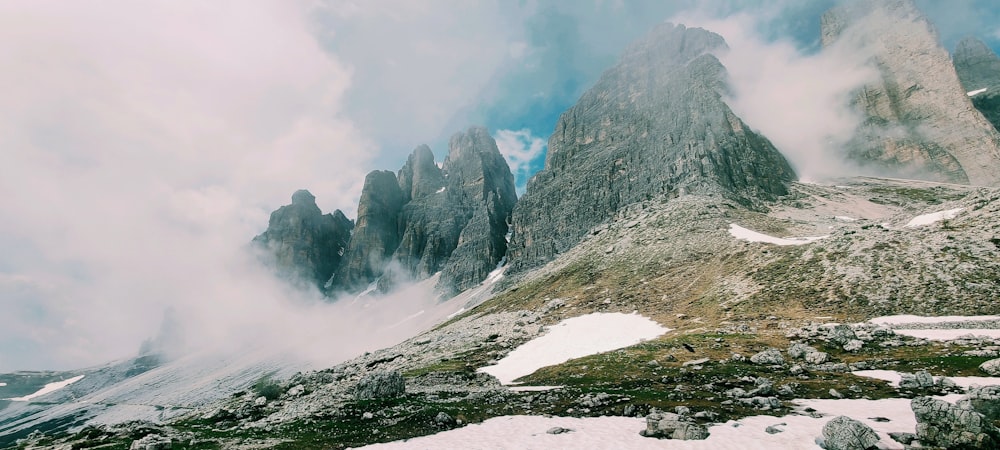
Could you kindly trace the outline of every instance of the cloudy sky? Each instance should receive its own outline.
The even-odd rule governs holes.
[[[547,138],[557,119],[631,41],[664,20],[680,18],[718,27],[735,51],[727,64],[746,92],[776,93],[775,78],[808,90],[822,84],[830,96],[866,75],[818,53],[819,16],[834,1],[720,1],[707,8],[692,0],[415,1],[411,0],[96,1],[6,0],[0,4],[0,194],[0,370],[77,368],[134,354],[140,341],[155,333],[166,306],[191,309],[208,324],[238,318],[239,327],[263,327],[287,306],[283,291],[244,259],[241,248],[266,226],[268,212],[287,202],[294,189],[311,189],[324,212],[340,207],[352,218],[365,172],[375,169],[397,169],[415,146],[426,142],[442,160],[449,135],[472,124],[491,128],[521,185],[541,166]],[[989,0],[944,2],[918,1],[938,27],[947,48],[971,33],[1000,49],[1000,11]],[[788,136],[774,141],[806,146],[799,136]],[[772,63],[763,73],[747,69],[760,66],[758,56]],[[748,101],[737,112],[755,113]]]

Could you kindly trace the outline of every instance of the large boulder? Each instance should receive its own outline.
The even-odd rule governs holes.
[[[688,440],[702,440],[708,437],[708,432],[705,427],[696,423],[690,418],[686,416],[674,413],[654,411],[647,416],[647,428],[639,433],[643,436],[665,439]]]
[[[771,348],[753,355],[750,359],[752,363],[760,365],[779,365],[784,364],[784,359],[780,351],[775,348]]]
[[[1000,376],[1000,358],[996,358],[982,363],[979,367],[980,370],[985,373],[992,376]]]
[[[982,414],[971,409],[966,409],[939,399],[928,397],[919,397],[911,400],[911,407],[917,420],[916,433],[922,444],[951,449],[981,450],[1000,448],[1000,435],[995,427]]]
[[[879,438],[872,428],[861,422],[846,416],[838,416],[825,424],[822,430],[822,434],[823,438],[822,445],[826,450],[865,450],[875,448],[879,442]]]
[[[355,387],[354,392],[356,400],[370,400],[392,398],[398,397],[405,394],[405,381],[399,371],[384,371],[382,372],[377,372],[364,376]]]
[[[1000,386],[972,386],[966,395],[955,404],[961,408],[973,410],[984,415],[987,421],[994,422],[1000,420]]]

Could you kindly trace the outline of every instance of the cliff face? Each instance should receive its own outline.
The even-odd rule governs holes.
[[[870,54],[870,61],[879,71],[879,79],[861,89],[853,102],[866,119],[849,144],[850,156],[859,163],[896,176],[979,185],[996,185],[1000,180],[1000,136],[985,118],[973,107],[960,83],[948,53],[941,47],[935,29],[910,0],[852,1],[829,11],[822,17],[822,41],[824,45],[847,45]]]
[[[284,206],[273,213],[268,230],[253,240],[272,254],[279,273],[285,277],[305,280],[326,290],[356,292],[378,280],[381,291],[387,290],[401,280],[420,280],[441,271],[438,290],[450,295],[478,284],[494,269],[506,253],[508,226],[516,199],[513,177],[494,140],[484,128],[475,127],[452,137],[449,152],[441,168],[436,165],[433,154],[427,146],[417,147],[397,174],[390,171],[373,171],[367,175],[359,202],[357,223],[352,223],[339,211],[323,216],[308,191],[295,192],[292,205]]]
[[[338,269],[348,245],[354,224],[339,210],[324,215],[316,204],[314,195],[305,190],[299,190],[292,195],[292,204],[283,206],[271,214],[267,230],[253,239],[253,243],[265,249],[268,260],[275,268],[279,275],[290,280],[316,286],[322,289]]]
[[[963,89],[965,89],[973,104],[996,129],[1000,129],[1000,57],[981,41],[972,37],[964,39],[957,44],[953,57],[955,68]]]
[[[578,103],[562,115],[550,140],[544,169],[529,182],[527,192],[515,208],[513,238],[508,254],[514,272],[536,266],[573,247],[585,233],[614,215],[621,207],[653,198],[678,196],[690,192],[717,194],[750,205],[786,192],[786,183],[796,177],[788,163],[767,139],[752,131],[724,102],[726,70],[710,52],[727,49],[722,37],[702,29],[664,24],[627,49],[618,65],[605,72],[596,85],[582,96]]]

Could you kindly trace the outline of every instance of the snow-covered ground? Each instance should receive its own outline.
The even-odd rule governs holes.
[[[970,336],[994,338],[1000,338],[1000,329],[968,328],[941,328],[937,329],[925,328],[908,329],[904,328],[893,328],[894,333],[902,335],[933,340],[953,340],[965,336]],[[1000,316],[991,315],[973,316],[937,316],[896,315],[879,317],[868,320],[871,323],[883,325],[928,324],[952,324],[966,322],[991,321],[1000,320]]]
[[[768,243],[782,246],[789,245],[803,245],[826,237],[828,236],[803,237],[783,238],[775,237],[744,228],[736,224],[730,224],[729,233],[737,239],[752,242],[757,242]]]
[[[901,373],[889,370],[865,370],[861,371],[856,371],[852,372],[853,375],[888,381],[892,387],[898,387],[901,379]],[[986,385],[1000,385],[1000,377],[947,377],[959,386],[966,388],[975,385],[985,386]],[[942,377],[934,377],[938,379]]]
[[[822,427],[831,419],[840,415],[846,415],[867,424],[877,432],[885,449],[903,449],[902,445],[888,437],[889,432],[914,432],[916,422],[910,407],[910,399],[865,400],[861,399],[813,399],[793,401],[802,409],[811,407],[824,417],[816,418],[807,415],[767,416],[754,416],[709,427],[709,437],[701,441],[669,441],[642,437],[637,433],[646,427],[643,418],[615,417],[575,418],[570,417],[510,416],[492,418],[482,423],[419,438],[363,447],[368,449],[421,448],[510,449],[584,448],[589,449],[735,449],[821,449],[814,440],[822,435]],[[559,434],[546,434],[553,426],[573,430]],[[960,395],[939,397],[953,403]],[[769,426],[782,431],[774,434],[765,432]]]
[[[572,359],[626,347],[661,335],[670,330],[641,315],[618,313],[594,313],[567,319],[553,326],[543,335],[520,346],[494,365],[478,369],[496,377],[504,384],[511,384],[515,379],[530,374],[543,367],[561,363]]]
[[[0,382],[0,387],[2,387],[6,386],[6,383],[2,382]]]
[[[915,323],[923,323],[927,324],[977,321],[1000,320],[1000,316],[993,315],[971,316],[927,316],[905,315],[894,315],[890,316],[883,316],[870,319],[869,322],[874,324],[887,325]]]
[[[979,89],[967,92],[967,96],[972,97],[988,90],[988,88],[982,88],[980,89]]]
[[[957,208],[954,209],[925,214],[917,216],[910,220],[904,227],[908,228],[912,228],[929,225],[944,220],[949,220],[954,218],[964,210],[964,208]]]
[[[84,375],[80,375],[66,380],[46,384],[46,385],[39,390],[31,394],[21,397],[7,399],[11,401],[27,402],[33,399],[59,390],[84,378]]]

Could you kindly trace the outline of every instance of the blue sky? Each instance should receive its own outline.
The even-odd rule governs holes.
[[[618,0],[562,1],[262,0],[231,2],[110,0],[99,4],[45,0],[0,1],[0,84],[7,88],[0,109],[0,273],[0,370],[82,367],[130,355],[158,328],[164,308],[171,307],[218,336],[241,336],[246,327],[263,336],[296,317],[318,315],[289,305],[283,293],[243,259],[242,247],[266,226],[268,215],[300,188],[311,189],[324,212],[339,208],[353,218],[365,173],[377,169],[397,170],[413,148],[426,142],[442,160],[449,135],[474,124],[490,127],[514,166],[520,186],[543,164],[545,143],[558,118],[615,60],[627,44],[661,22],[677,15],[706,19],[740,16],[746,42],[729,44],[776,54],[794,73],[816,76],[807,66],[818,47],[819,16],[833,1],[658,1]],[[988,0],[944,1],[919,0],[949,48],[970,33],[1000,48],[1000,9]]]

